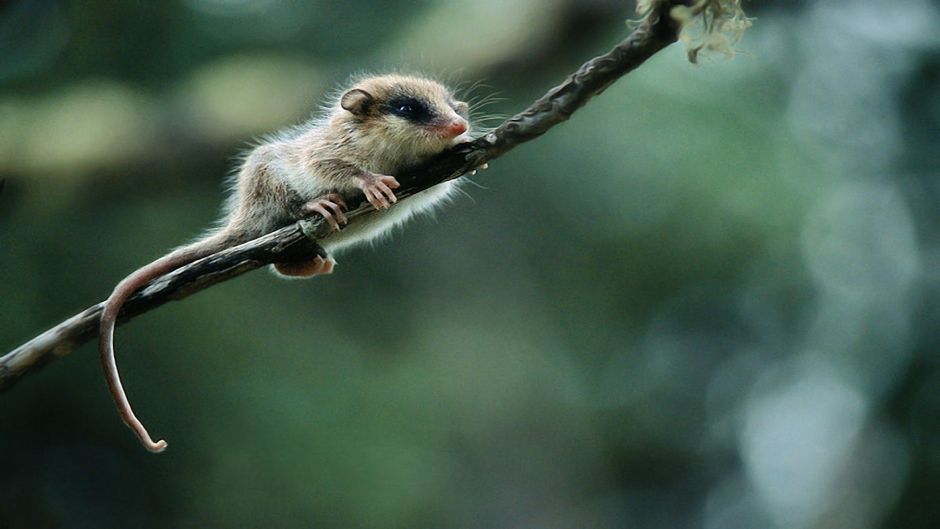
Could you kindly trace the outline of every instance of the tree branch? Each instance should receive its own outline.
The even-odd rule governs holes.
[[[680,25],[669,16],[669,10],[678,5],[689,5],[692,0],[663,0],[650,12],[629,36],[609,52],[589,60],[561,84],[552,89],[522,112],[507,120],[487,135],[436,156],[421,166],[406,170],[396,176],[402,186],[396,193],[402,199],[439,183],[459,177],[504,154],[518,145],[538,137],[554,126],[568,119],[574,112],[625,74],[635,69],[654,54],[677,40]],[[330,227],[318,216],[284,227],[265,236],[218,253],[184,267],[155,281],[129,299],[121,312],[119,324],[172,300],[181,299],[218,283],[271,263],[307,260],[323,252],[315,241],[329,233]],[[23,344],[0,359],[0,391],[8,389],[24,376],[58,358],[66,355],[95,336],[104,302],[88,308]],[[361,195],[347,199],[350,210],[347,214],[350,222],[376,212]]]

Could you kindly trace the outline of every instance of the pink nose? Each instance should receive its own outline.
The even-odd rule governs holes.
[[[443,129],[445,133],[449,136],[455,137],[460,135],[464,133],[468,130],[468,125],[466,121],[462,119],[452,121],[445,125]]]

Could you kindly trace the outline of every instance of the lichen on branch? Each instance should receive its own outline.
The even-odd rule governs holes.
[[[670,10],[670,17],[681,25],[679,40],[685,45],[690,63],[697,63],[701,56],[711,54],[720,54],[732,59],[735,54],[734,45],[741,40],[746,29],[752,25],[752,19],[746,16],[741,5],[741,0],[696,0],[688,5],[674,5]],[[636,10],[639,15],[646,16],[655,9],[670,2],[666,0],[638,0]]]

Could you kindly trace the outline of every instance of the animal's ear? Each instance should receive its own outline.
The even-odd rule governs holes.
[[[342,108],[358,116],[366,114],[370,109],[374,101],[372,95],[362,89],[354,88],[343,94],[340,100]]]
[[[469,117],[469,108],[468,103],[461,101],[455,102],[455,109],[458,115],[466,119]]]

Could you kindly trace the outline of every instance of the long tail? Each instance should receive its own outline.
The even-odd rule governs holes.
[[[132,429],[146,449],[155,453],[161,452],[168,446],[165,440],[154,442],[142,423],[136,417],[126,396],[116,363],[113,342],[114,331],[118,315],[125,302],[136,292],[153,280],[232,245],[236,242],[224,230],[207,238],[176,250],[135,271],[120,282],[106,301],[101,315],[99,331],[99,350],[106,380],[121,416],[126,425]]]

